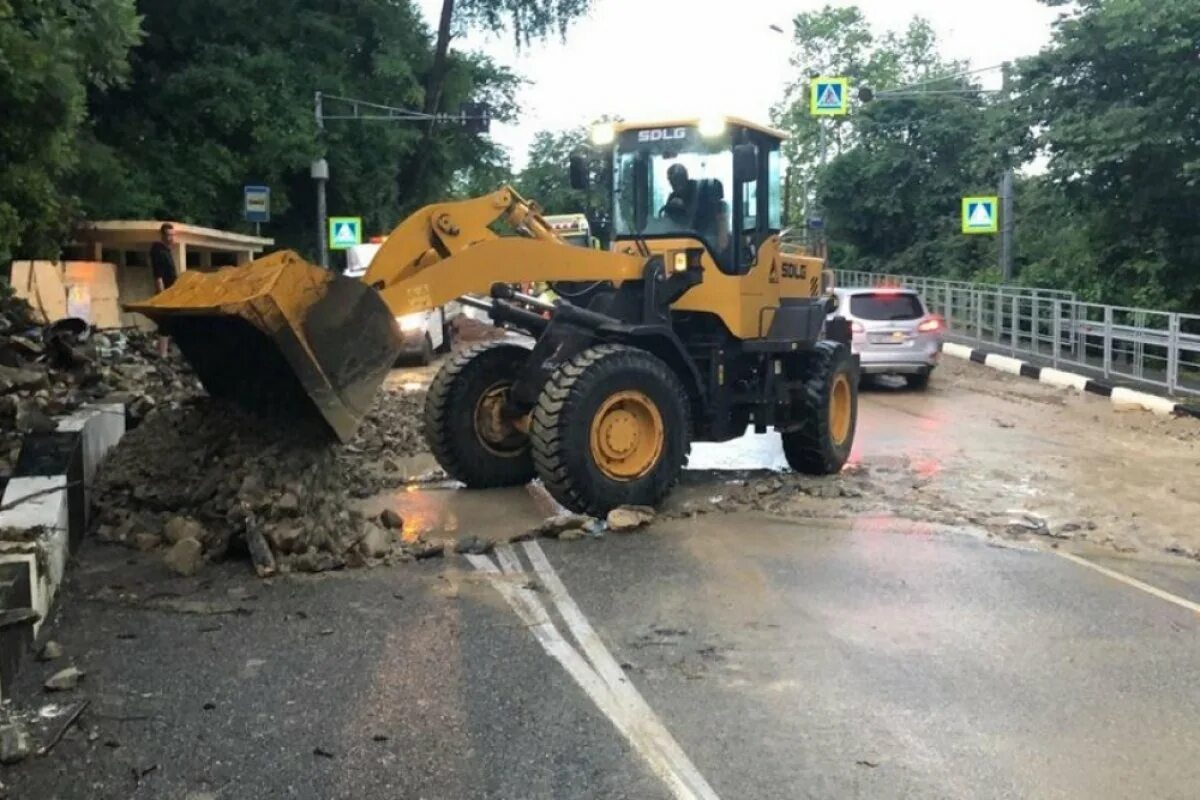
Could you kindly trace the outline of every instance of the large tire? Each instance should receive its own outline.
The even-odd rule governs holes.
[[[508,343],[485,343],[460,351],[442,366],[427,392],[424,414],[424,434],[431,452],[448,475],[472,488],[485,488],[521,485],[532,479],[535,474],[528,436],[509,426],[496,424],[497,417],[492,413],[505,398],[508,389],[530,354],[529,349]]]
[[[575,511],[599,516],[620,505],[656,505],[670,491],[685,464],[690,445],[690,419],[686,390],[670,367],[649,352],[622,345],[602,345],[588,349],[559,366],[543,388],[533,414],[530,430],[535,468],[550,494],[563,506]]]
[[[829,340],[818,342],[812,350],[802,356],[801,370],[806,377],[804,385],[792,400],[800,406],[801,424],[797,429],[782,432],[783,449],[789,466],[798,472],[816,475],[827,475],[840,471],[848,458],[853,444],[857,418],[858,382],[857,368],[850,350],[846,345]]]

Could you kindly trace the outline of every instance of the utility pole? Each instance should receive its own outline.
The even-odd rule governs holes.
[[[329,259],[327,235],[327,218],[326,185],[329,178],[329,169],[327,160],[322,156],[312,162],[311,169],[311,177],[316,181],[317,199],[316,219],[318,238],[318,258],[321,268],[329,269]],[[315,103],[314,107],[319,141],[324,146],[324,119],[322,103],[322,93],[318,90],[315,94]]]
[[[1013,169],[1006,169],[1002,174],[999,186],[1000,242],[999,265],[1003,283],[1010,283],[1013,279],[1013,233],[1014,229],[1013,208]]]

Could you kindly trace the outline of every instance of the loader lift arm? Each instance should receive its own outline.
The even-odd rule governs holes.
[[[383,300],[396,316],[432,309],[467,294],[487,294],[493,285],[538,281],[583,281],[606,280],[616,283],[641,279],[645,261],[643,257],[572,247],[559,237],[541,215],[536,205],[523,199],[513,188],[504,187],[491,194],[466,200],[428,205],[403,220],[387,238],[362,280],[380,293]],[[515,236],[501,236],[490,227],[498,221],[517,231]]]

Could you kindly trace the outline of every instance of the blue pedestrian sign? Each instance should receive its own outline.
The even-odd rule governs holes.
[[[998,197],[994,196],[962,197],[962,233],[967,234],[989,234],[998,232]]]
[[[810,113],[814,116],[833,116],[844,115],[848,113],[849,96],[849,79],[844,77],[817,77],[812,79],[810,90]]]
[[[344,250],[362,243],[362,222],[361,217],[330,217],[328,222],[329,230],[329,241],[331,250]]]
[[[246,185],[244,189],[244,213],[246,221],[254,223],[270,222],[270,188],[266,186]]]

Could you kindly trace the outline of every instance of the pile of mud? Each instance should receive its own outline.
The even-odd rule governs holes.
[[[351,444],[333,447],[299,431],[272,424],[219,401],[198,397],[172,413],[155,413],[123,439],[102,467],[95,490],[99,538],[144,550],[162,550],[167,567],[180,574],[193,574],[209,561],[249,554],[260,576],[282,571],[318,571],[405,558],[409,555],[394,534],[355,510],[351,499],[401,482],[400,473],[378,468],[425,449],[420,433],[421,392],[383,391]]]

